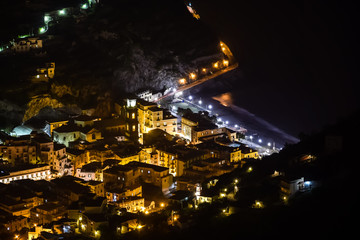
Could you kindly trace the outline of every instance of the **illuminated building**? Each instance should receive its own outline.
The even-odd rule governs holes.
[[[156,129],[160,129],[170,134],[175,135],[177,132],[177,118],[171,114],[168,110],[161,108],[157,107],[156,104],[151,103],[143,101],[138,101],[138,106],[139,132],[140,142],[143,143],[143,133],[147,133],[151,130]]]
[[[28,168],[24,169],[20,169],[14,168],[14,170],[7,172],[1,170],[2,172],[0,175],[0,183],[4,183],[7,184],[13,181],[25,179],[38,180],[50,180],[51,178],[50,166],[45,164],[43,165],[37,165],[29,166]]]

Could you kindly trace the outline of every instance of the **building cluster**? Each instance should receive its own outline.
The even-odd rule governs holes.
[[[197,191],[197,187],[209,179],[220,176],[242,166],[250,158],[259,158],[258,152],[250,148],[234,142],[238,139],[237,133],[224,127],[220,128],[200,113],[175,117],[167,109],[135,97],[129,97],[115,103],[113,117],[106,119],[94,116],[82,115],[46,119],[36,118],[37,123],[29,121],[20,127],[26,127],[32,131],[18,136],[15,130],[11,136],[1,132],[0,158],[1,162],[0,187],[4,193],[0,199],[0,209],[4,214],[0,220],[7,232],[17,234],[23,228],[28,228],[28,237],[39,237],[41,232],[48,234],[79,233],[96,238],[101,236],[100,225],[108,225],[110,221],[116,222],[116,234],[123,234],[141,226],[138,217],[138,212],[147,213],[162,210],[165,205],[172,202],[182,191],[192,195]],[[25,188],[26,191],[15,190]],[[18,191],[18,195],[10,195]]]

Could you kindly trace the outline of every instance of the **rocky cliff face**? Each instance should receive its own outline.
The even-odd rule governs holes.
[[[64,105],[60,102],[58,100],[54,99],[49,96],[38,96],[40,97],[33,98],[27,105],[27,107],[22,120],[24,122],[37,115],[40,111],[42,109],[46,107],[57,108],[63,107]]]
[[[163,89],[177,85],[177,81],[208,62],[221,58],[218,39],[206,26],[192,17],[182,0],[157,0],[153,1],[143,0],[105,0],[97,7],[80,16],[68,16],[56,22],[51,22],[46,34],[51,37],[45,40],[45,36],[42,51],[46,52],[46,56],[38,57],[31,55],[0,56],[1,63],[9,63],[6,65],[0,64],[0,70],[5,74],[3,80],[9,82],[5,88],[12,88],[8,95],[0,95],[0,100],[8,99],[16,93],[20,96],[11,98],[15,105],[23,106],[16,110],[18,118],[25,121],[36,115],[44,107],[56,108],[66,106],[85,108],[96,108],[95,113],[100,116],[108,116],[112,109],[112,99],[122,97],[123,92],[133,92],[144,88]],[[36,85],[26,82],[28,75],[40,65],[52,60],[56,63],[55,78],[50,80],[49,84]],[[6,114],[13,111],[8,108],[2,111]],[[110,93],[104,98],[106,92]]]

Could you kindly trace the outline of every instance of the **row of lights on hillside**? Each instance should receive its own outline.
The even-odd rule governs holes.
[[[259,145],[260,144],[264,141],[260,138],[258,140]],[[253,137],[251,134],[249,137],[251,141],[253,141]],[[268,147],[271,147],[272,144],[269,142],[267,144]]]
[[[192,73],[189,74],[189,79],[193,80],[197,79],[197,74],[192,72]],[[186,84],[187,82],[186,78],[182,78],[180,79],[179,80],[179,84],[182,85]],[[225,59],[222,62],[223,66],[228,67],[229,65],[229,61]],[[216,62],[212,64],[213,68],[218,69],[219,67],[219,61]],[[205,74],[205,72],[206,74],[208,70],[207,68],[203,68],[202,67],[201,72]]]

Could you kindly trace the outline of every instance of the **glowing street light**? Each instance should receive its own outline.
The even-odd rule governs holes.
[[[196,74],[194,73],[190,73],[190,78],[194,80],[195,78],[196,80]]]
[[[82,5],[81,8],[82,9],[88,9],[88,4],[86,3]]]
[[[44,22],[46,25],[49,21],[50,23],[51,17],[47,15],[46,15],[44,17]]]
[[[234,127],[237,128],[238,128],[238,125],[236,123]]]
[[[267,143],[268,147],[271,147],[271,143],[269,142]]]
[[[223,65],[227,67],[229,65],[229,61],[224,59],[223,61]]]
[[[186,84],[186,79],[185,78],[181,78],[179,81],[180,84]]]
[[[258,142],[261,143],[262,143],[262,139],[259,139]]]
[[[194,98],[191,96],[189,96],[188,99],[191,100]]]
[[[200,99],[198,102],[201,106],[202,102]]]
[[[63,16],[64,15],[66,14],[66,10],[64,9],[61,10],[60,11],[59,9],[58,14]]]
[[[212,105],[208,105],[208,108],[211,109],[212,109]]]
[[[225,121],[226,126],[228,123],[229,125],[229,121]]]
[[[213,65],[214,68],[218,68],[219,67],[218,62],[215,62]]]
[[[160,203],[160,207],[164,207],[166,205],[164,203]]]
[[[44,27],[40,27],[39,30],[40,35],[41,34],[46,32],[46,28]]]
[[[253,140],[253,136],[252,135],[249,137],[251,141]]]
[[[223,120],[219,117],[217,120],[219,121],[217,122],[221,122]]]
[[[205,73],[206,73],[207,69],[206,68],[202,68],[202,72]]]

